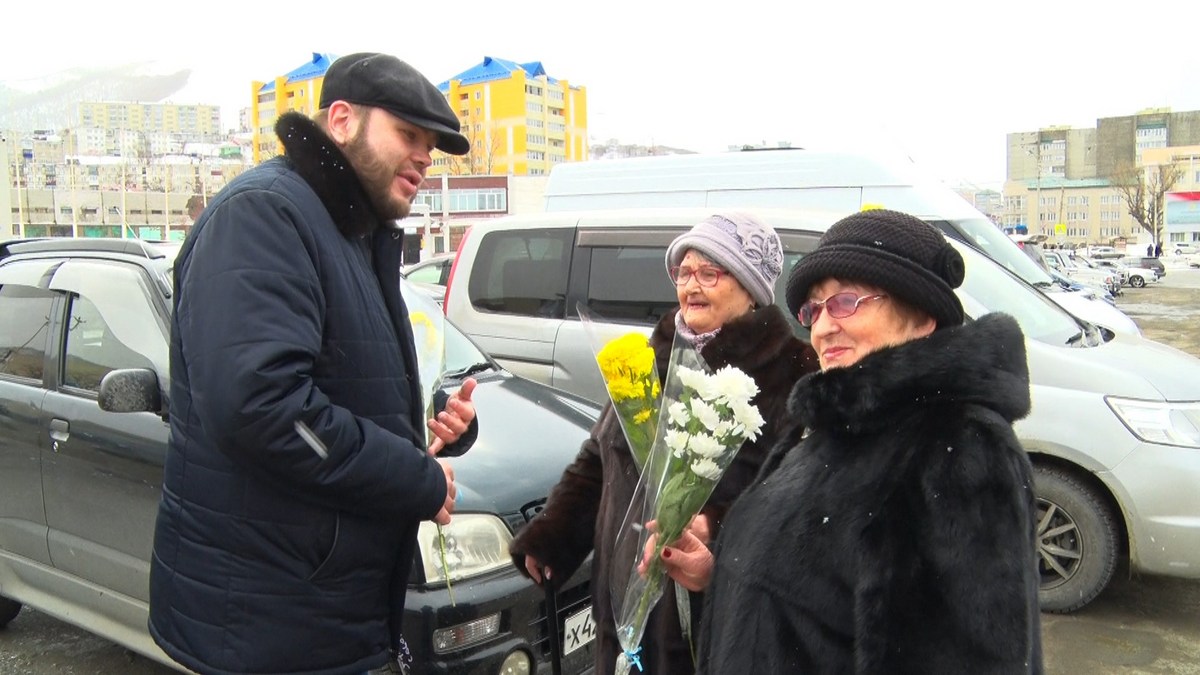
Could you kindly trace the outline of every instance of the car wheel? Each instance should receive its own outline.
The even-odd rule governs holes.
[[[1039,601],[1042,611],[1068,613],[1087,605],[1107,586],[1117,566],[1118,550],[1117,525],[1109,507],[1095,491],[1069,473],[1055,468],[1034,466],[1037,518],[1038,568],[1040,575]]]
[[[1139,275],[1135,275],[1130,277],[1129,282],[1131,286],[1137,288],[1143,288],[1146,284],[1144,277]]]
[[[16,617],[20,611],[22,606],[21,603],[6,598],[0,597],[0,627],[4,627]]]

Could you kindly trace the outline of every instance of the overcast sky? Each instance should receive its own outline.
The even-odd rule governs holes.
[[[72,0],[74,7],[48,15],[43,4],[24,2],[4,10],[4,58],[0,60],[0,81],[20,85],[70,67],[147,62],[194,69],[193,78],[176,102],[220,103],[227,117],[248,103],[250,82],[274,77],[303,63],[313,51],[341,54],[365,50],[390,52],[411,63],[437,84],[491,56],[523,62],[541,61],[549,75],[587,87],[591,137],[719,152],[732,144],[786,141],[810,148],[875,148],[904,153],[947,182],[998,188],[1005,175],[1005,133],[1055,125],[1094,126],[1096,118],[1131,114],[1147,107],[1170,107],[1176,111],[1200,109],[1200,2],[1098,3],[1093,0],[1010,0],[1005,2],[861,1],[849,2],[606,0],[602,2],[504,3],[473,0],[415,3],[402,0],[302,3],[307,8],[326,8],[323,16],[296,3],[199,2],[186,5],[140,0],[87,4]]]

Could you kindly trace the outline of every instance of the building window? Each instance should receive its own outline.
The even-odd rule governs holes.
[[[542,104],[530,101],[526,105],[527,111],[537,113],[544,113],[544,107]]]
[[[526,152],[527,159],[542,161],[545,159],[545,153],[540,151],[533,151],[531,150]]]
[[[542,96],[543,92],[542,88],[537,86],[527,84],[525,86],[525,90],[527,94],[535,96]]]

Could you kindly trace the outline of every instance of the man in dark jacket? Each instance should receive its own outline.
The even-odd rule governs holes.
[[[281,117],[275,127],[287,153],[241,175],[214,199],[196,223],[177,258],[171,341],[170,436],[150,574],[150,631],[158,645],[178,662],[200,673],[357,673],[380,666],[403,644],[400,629],[406,588],[420,521],[448,522],[454,501],[453,471],[433,455],[465,452],[477,434],[471,379],[453,396],[435,395],[436,420],[426,420],[411,325],[399,288],[402,234],[391,222],[406,217],[436,148],[461,155],[469,148],[453,112],[435,86],[401,60],[381,54],[354,54],[335,61],[325,75],[319,113],[312,120],[292,112]]]

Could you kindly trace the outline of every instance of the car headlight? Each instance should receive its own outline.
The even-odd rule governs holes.
[[[1136,400],[1109,396],[1105,400],[1117,416],[1138,439],[1146,442],[1194,448],[1200,448],[1200,402],[1165,402]]]
[[[511,565],[511,557],[508,551],[512,536],[504,522],[496,516],[489,514],[453,514],[451,524],[442,527],[444,542],[446,570],[444,569],[437,525],[430,521],[423,521],[420,525],[418,536],[418,545],[427,583],[437,583],[446,581],[448,574],[451,581],[478,575]]]

